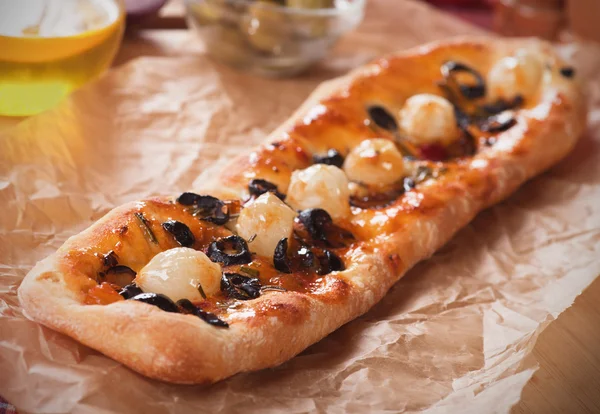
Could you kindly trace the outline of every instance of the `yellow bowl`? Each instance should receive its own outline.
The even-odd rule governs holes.
[[[87,4],[73,0],[41,0],[33,3],[47,7],[38,11],[28,2],[10,2],[0,7],[0,13],[7,21],[0,25],[0,115],[15,116],[25,116],[41,112],[54,106],[74,89],[102,74],[112,62],[122,39],[125,13],[123,4],[118,0],[91,1]]]

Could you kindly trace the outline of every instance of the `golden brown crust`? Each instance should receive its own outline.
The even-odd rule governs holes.
[[[325,275],[307,292],[269,292],[224,314],[230,329],[216,328],[193,316],[169,313],[148,305],[131,301],[122,301],[108,305],[83,305],[85,292],[97,283],[94,277],[101,265],[97,255],[116,248],[118,257],[126,258],[128,266],[137,271],[158,252],[175,246],[174,241],[157,231],[157,244],[150,244],[132,220],[132,212],[146,212],[158,222],[171,218],[184,222],[193,230],[199,246],[228,232],[217,226],[202,226],[168,201],[156,199],[120,207],[112,211],[87,230],[69,239],[58,252],[39,263],[26,277],[19,290],[19,297],[28,315],[43,324],[64,333],[150,377],[178,383],[206,383],[216,381],[236,373],[274,366],[292,357],[340,326],[365,312],[385,295],[388,289],[415,263],[430,256],[481,210],[505,198],[526,180],[555,164],[573,147],[585,124],[584,101],[576,84],[557,74],[561,63],[547,44],[531,40],[460,40],[431,44],[380,60],[319,87],[293,117],[270,136],[265,145],[233,162],[217,184],[216,195],[245,197],[247,182],[254,177],[269,179],[285,192],[292,171],[310,165],[313,154],[335,147],[344,154],[363,139],[381,136],[363,123],[365,103],[381,103],[397,108],[413,93],[439,93],[431,79],[439,78],[439,65],[449,59],[464,61],[486,73],[493,62],[521,47],[537,48],[550,66],[536,101],[518,112],[517,125],[499,135],[497,144],[480,152],[474,157],[449,163],[448,173],[409,192],[390,205],[378,211],[355,209],[349,224],[359,240],[345,254],[346,270]]]

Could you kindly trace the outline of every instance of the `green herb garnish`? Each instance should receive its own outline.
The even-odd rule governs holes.
[[[204,291],[202,286],[199,282],[197,285],[197,289],[203,298],[204,299],[208,298],[207,297],[207,296]]]
[[[142,213],[136,212],[134,214],[138,221],[142,230],[150,241],[155,244],[158,244],[158,241],[151,228],[150,227],[148,222]]]
[[[273,285],[266,285],[261,287],[261,291],[274,291],[287,292],[287,289],[284,288],[279,286]]]
[[[239,270],[244,273],[250,276],[255,278],[259,276],[260,272],[256,269],[254,269],[250,267],[244,266],[240,266]]]

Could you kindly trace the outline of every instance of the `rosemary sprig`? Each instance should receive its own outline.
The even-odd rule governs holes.
[[[272,291],[287,292],[287,289],[284,288],[279,286],[273,285],[264,285],[266,286],[262,286],[261,289],[262,292],[267,291]]]
[[[152,243],[157,244],[158,244],[158,241],[152,230],[149,225],[148,222],[142,213],[138,212],[134,213],[134,214],[137,219],[139,224],[146,236]]]
[[[254,278],[258,277],[260,273],[258,270],[247,266],[240,266],[239,270],[244,273]]]
[[[199,282],[197,285],[197,289],[203,298],[204,299],[208,298],[207,297],[207,296],[204,291],[202,286]]]

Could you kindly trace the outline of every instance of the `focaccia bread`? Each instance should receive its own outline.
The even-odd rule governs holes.
[[[368,311],[415,263],[430,256],[482,210],[507,197],[525,181],[556,163],[570,151],[585,126],[585,106],[575,71],[559,59],[548,44],[535,40],[458,39],[426,45],[380,59],[319,87],[304,105],[259,147],[233,161],[210,186],[178,195],[135,202],[116,208],[85,231],[70,238],[56,253],[35,265],[19,287],[19,298],[29,318],[74,338],[149,377],[177,383],[211,383],[240,372],[272,367],[289,359],[345,323]]]

